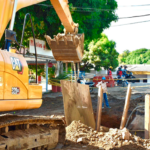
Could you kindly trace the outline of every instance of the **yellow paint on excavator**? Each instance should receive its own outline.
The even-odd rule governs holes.
[[[4,32],[8,23],[10,20],[12,16],[13,9],[14,3],[15,0],[0,0],[0,39],[1,39]],[[18,0],[17,8],[16,12],[17,11],[22,8],[35,4],[45,1],[46,0]]]
[[[29,84],[28,73],[28,66],[25,59],[22,55],[17,54],[8,52],[3,50],[0,50],[0,111],[8,111],[24,109],[29,109],[38,108],[41,106],[42,102],[42,86],[40,86],[37,84],[31,85],[33,84]]]

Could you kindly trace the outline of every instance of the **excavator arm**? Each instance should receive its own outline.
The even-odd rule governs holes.
[[[68,0],[50,0],[52,5],[53,5],[54,8],[62,23],[65,28],[65,32],[67,33],[71,33],[76,34],[78,33],[78,27],[79,25],[73,22],[71,14],[69,9]]]
[[[14,4],[15,0],[0,0],[0,39],[1,39],[3,34],[5,30],[7,25],[11,18],[13,13]],[[18,0],[16,11],[20,10],[22,8],[35,4],[45,1],[46,0]]]
[[[75,62],[79,62],[82,60],[83,56],[84,49],[83,46],[84,38],[84,34],[78,34],[78,24],[74,23],[69,9],[68,0],[50,0],[53,6],[63,25],[65,29],[63,34],[58,33],[57,35],[54,35],[54,39],[47,35],[45,37],[49,45],[52,50],[54,57],[57,61],[69,62],[73,61]],[[0,40],[5,30],[7,25],[11,18],[13,14],[13,12],[14,4],[15,0],[0,0]],[[45,1],[46,0],[17,0],[17,6],[16,11],[17,11],[22,8]]]
[[[63,25],[65,29],[63,34],[58,33],[57,35],[54,35],[54,39],[47,35],[45,37],[49,45],[49,46],[52,50],[54,57],[57,61],[70,62],[81,62],[82,58],[83,58],[84,48],[83,44],[84,42],[84,34],[78,34],[78,27],[79,25],[73,22],[71,14],[69,9],[68,0],[50,0],[55,10]]]

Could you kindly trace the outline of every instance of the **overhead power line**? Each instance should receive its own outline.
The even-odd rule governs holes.
[[[143,17],[150,16],[150,14],[146,14],[144,15],[133,16],[125,17],[121,17],[117,19],[128,19],[132,18]],[[106,18],[107,19],[103,18],[105,19],[91,19],[92,21],[101,20],[101,21],[104,20],[109,20]]]
[[[150,20],[145,20],[147,21],[136,22],[124,24],[112,26],[111,27],[123,26],[128,25],[137,24],[141,23],[150,22]]]
[[[127,5],[117,6],[120,7],[137,7],[146,6],[150,6],[150,4],[144,4],[140,5]],[[80,7],[76,6],[78,7],[75,6],[74,7],[70,7],[72,8],[85,9],[93,9],[102,10],[98,8],[86,7]],[[50,7],[54,7],[52,5],[42,4],[35,4],[38,5]]]
[[[115,9],[104,9],[92,8],[78,7],[70,7],[71,10],[69,11],[73,11],[86,12],[95,12],[106,11],[110,11]],[[36,4],[36,5],[48,7],[53,8],[53,6],[52,5],[40,4]]]
[[[96,12],[92,10],[93,9],[97,10],[97,13],[98,11],[108,11],[112,9],[95,9],[95,8],[82,8],[82,7],[71,7],[71,11],[77,11],[77,12]],[[150,14],[145,14],[145,15],[138,15],[138,16],[121,17],[117,19],[128,19],[128,18],[145,17],[145,16],[150,16]],[[36,4],[36,5],[45,6],[47,7],[53,8],[53,6],[52,5],[46,5],[46,4]],[[83,10],[77,10],[76,8],[82,8]],[[147,5],[150,5],[150,4],[147,4]],[[138,4],[137,6],[139,6]],[[136,5],[135,5],[136,6]],[[85,10],[84,10],[85,9]],[[88,9],[89,9],[89,10]],[[91,9],[91,10],[90,9]]]
[[[150,6],[150,4],[145,4],[141,5],[127,5],[117,6],[120,7],[137,7],[146,6]]]
[[[114,11],[114,9],[103,9],[95,8],[87,7],[89,8],[85,7],[70,7],[71,10],[70,11],[82,12],[86,12],[90,13],[91,12],[95,12],[108,11]],[[42,4],[37,4],[35,5],[42,6],[53,8],[53,6],[52,5]],[[130,5],[133,6],[150,6],[150,4],[146,4],[144,5]]]
[[[117,19],[123,19],[132,18],[141,17],[150,16],[150,14],[146,14],[144,15],[133,16],[127,17],[122,17]]]

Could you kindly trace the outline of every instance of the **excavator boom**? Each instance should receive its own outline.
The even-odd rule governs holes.
[[[73,61],[75,62],[79,62],[81,61],[83,57],[84,47],[83,45],[84,41],[84,34],[78,34],[78,24],[74,23],[69,9],[68,0],[50,0],[53,6],[63,25],[65,29],[63,34],[58,33],[58,34],[54,36],[54,39],[53,39],[49,36],[45,36],[46,39],[49,45],[52,50],[54,57],[57,61],[69,62]],[[15,0],[0,0],[0,40],[5,30],[7,25],[11,18],[13,13],[13,9]],[[22,8],[25,7],[38,3],[45,1],[46,0],[18,0],[16,11],[17,11]]]
[[[71,14],[69,9],[68,0],[50,0],[54,8],[62,23],[66,30],[66,33],[75,33],[75,30],[79,29],[78,28],[78,24],[76,24],[73,22]]]
[[[84,40],[84,34],[78,34],[78,27],[79,25],[73,22],[71,14],[69,9],[68,0],[50,0],[54,8],[62,23],[65,28],[64,33],[65,34],[61,34],[59,33],[53,37],[55,38],[53,39],[47,35],[45,37],[49,45],[52,50],[54,57],[57,61],[69,62],[73,61],[74,62],[79,62],[82,60],[84,51],[84,44],[83,46]]]
[[[0,0],[0,39],[1,39],[4,32],[8,23],[10,20],[12,16],[13,9],[15,0]],[[35,4],[45,1],[46,0],[18,0],[17,6],[17,10],[16,11],[20,10],[22,8]]]

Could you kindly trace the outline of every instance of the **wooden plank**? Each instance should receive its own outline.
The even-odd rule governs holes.
[[[95,123],[93,110],[90,93],[88,85],[85,85],[69,81],[67,81],[61,80],[61,85],[63,97],[64,108],[66,124],[69,125],[72,121],[77,120],[77,121],[79,120],[83,123],[87,125],[93,127],[91,128],[95,129]]]
[[[131,91],[131,86],[129,83],[127,90],[126,98],[125,102],[124,109],[121,122],[120,129],[122,129],[126,126],[125,125],[127,118],[129,106],[131,94],[132,89]]]
[[[100,86],[98,90],[98,96],[97,109],[97,116],[96,121],[97,119],[96,124],[96,130],[99,131],[100,131],[101,120],[102,108],[103,94],[102,87]]]
[[[145,139],[149,139],[150,137],[150,95],[147,94],[145,97]]]

